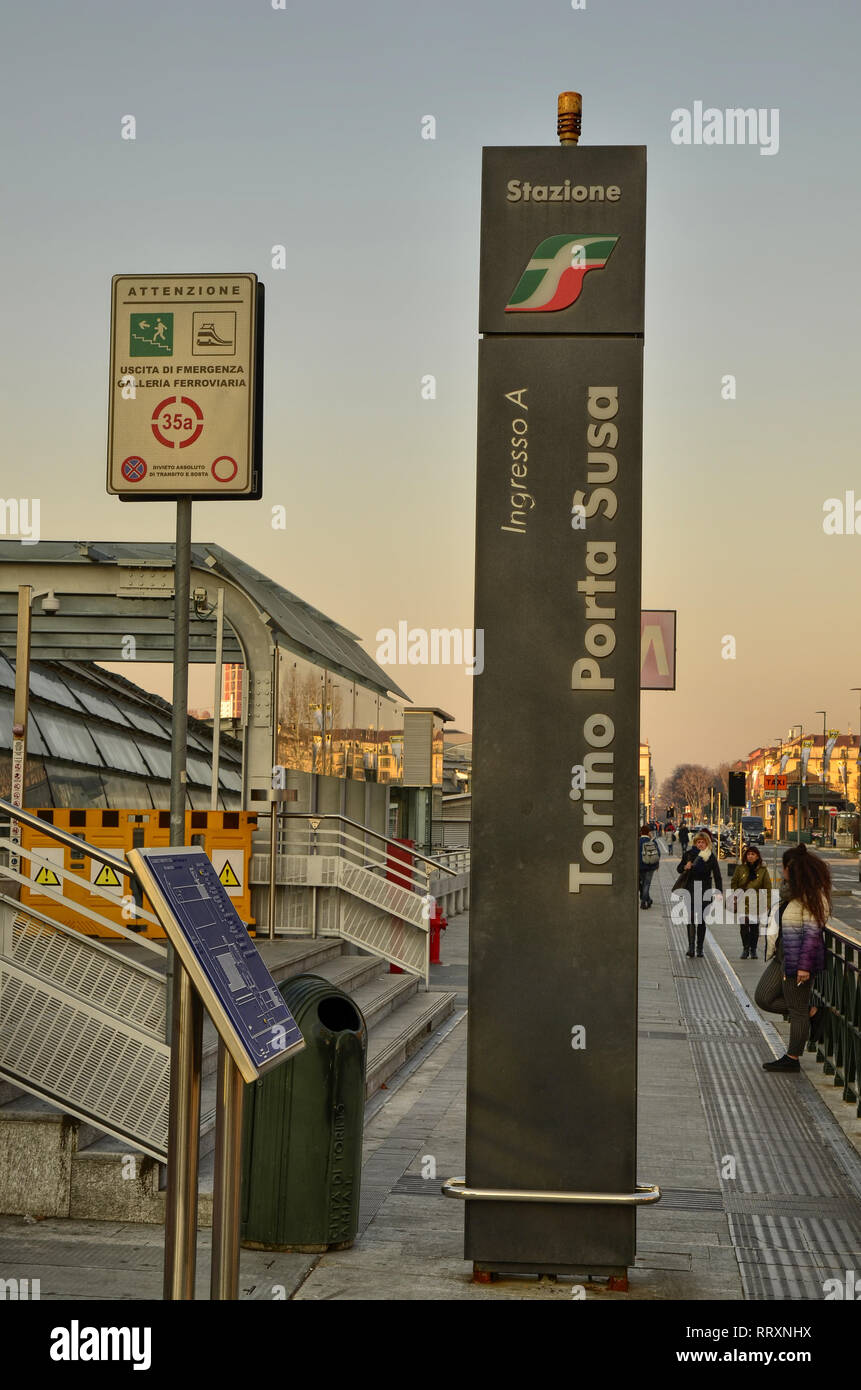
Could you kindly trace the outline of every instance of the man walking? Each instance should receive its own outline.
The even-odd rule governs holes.
[[[653,875],[659,863],[661,853],[660,848],[648,825],[642,825],[639,843],[639,883],[640,905],[642,909],[648,909],[653,905],[650,893],[650,886]]]

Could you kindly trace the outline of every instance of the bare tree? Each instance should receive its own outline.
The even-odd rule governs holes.
[[[714,773],[703,765],[689,764],[682,764],[677,766],[667,779],[662,783],[660,798],[664,805],[675,805],[679,815],[683,814],[685,805],[690,805],[695,818],[700,819],[704,808],[708,803],[710,792],[714,784]]]

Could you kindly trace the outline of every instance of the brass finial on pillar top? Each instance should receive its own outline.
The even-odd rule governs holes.
[[[570,91],[559,94],[558,101],[557,128],[560,145],[576,145],[579,141],[581,130],[582,98],[580,93]]]

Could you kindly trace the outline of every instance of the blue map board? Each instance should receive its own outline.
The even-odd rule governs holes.
[[[144,888],[224,1040],[246,1080],[253,1079],[305,1046],[302,1036],[256,946],[237,913],[208,856],[201,848],[131,850],[128,861],[137,869]],[[242,1056],[236,1056],[236,1043],[241,1047]]]

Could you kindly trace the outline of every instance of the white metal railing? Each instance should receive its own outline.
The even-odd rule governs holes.
[[[29,860],[31,867],[29,874],[24,874],[6,864],[2,870],[3,876],[15,880],[39,895],[47,897],[95,924],[103,933],[106,928],[162,957],[166,955],[166,946],[103,916],[87,905],[66,897],[51,886],[36,881],[39,869],[46,868],[62,880],[72,882],[87,892],[116,904],[116,894],[47,858],[34,849],[25,847],[7,838],[0,838],[0,849]],[[135,905],[134,920],[144,920],[156,926],[160,925],[157,918],[143,906]],[[84,843],[78,839],[77,843],[86,854]],[[132,872],[126,867],[126,875]]]
[[[341,890],[336,905],[324,908],[328,930],[429,981],[430,918],[441,881],[453,880],[468,870],[468,850],[451,850],[433,858],[340,814],[281,812],[276,825],[276,859],[274,876],[268,852],[254,852],[251,864],[251,883],[285,889],[308,888],[311,900],[309,913],[301,912],[297,924],[286,929],[316,935],[320,905],[317,890]],[[284,900],[276,899],[275,920],[297,919],[293,906],[285,910]]]
[[[427,895],[430,878],[436,874],[462,872],[450,861],[465,852],[452,851],[450,855],[431,857],[414,850],[370,828],[337,814],[316,815],[292,812],[280,814],[278,825],[278,854],[334,855],[367,870],[422,896]]]
[[[454,873],[460,874],[470,872],[470,865],[471,851],[467,848],[453,850],[440,850],[433,857],[441,868],[445,868]]]
[[[0,892],[0,1074],[20,1088],[137,1147],[162,1162],[166,1161],[170,1051],[164,1040],[166,987],[162,973],[133,959],[129,955]],[[47,866],[60,878],[116,903],[116,896],[32,850],[6,840],[0,848],[30,860],[30,877],[6,864],[2,876],[36,888],[39,895],[69,907],[70,900],[48,885],[33,883],[39,866]],[[130,871],[121,859],[2,801],[0,809],[59,843],[101,862],[128,878]],[[78,903],[73,904],[75,913],[163,958],[166,948]],[[155,921],[151,914],[136,906],[135,917]]]

